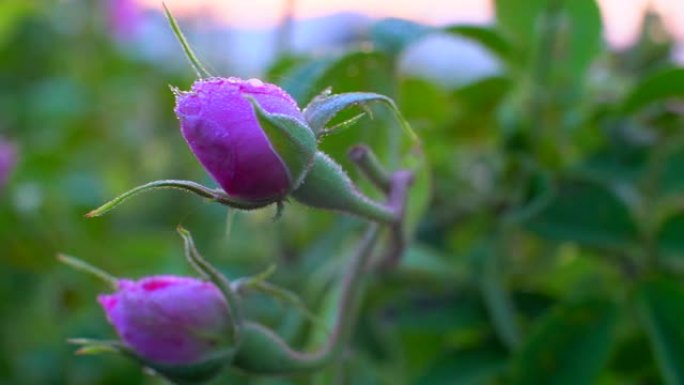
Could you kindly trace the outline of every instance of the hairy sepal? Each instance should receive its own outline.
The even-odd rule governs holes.
[[[313,131],[317,135],[329,133],[326,126],[338,113],[352,106],[358,106],[362,108],[367,109],[371,103],[379,102],[388,106],[395,115],[405,132],[410,136],[412,140],[417,141],[417,137],[408,123],[401,114],[395,102],[390,98],[381,94],[362,92],[355,92],[336,94],[331,94],[327,91],[315,97],[303,111],[305,119]]]
[[[253,97],[247,97],[254,109],[258,120],[261,127],[268,138],[273,149],[284,163],[290,177],[291,191],[297,189],[301,184],[312,165],[317,148],[317,141],[310,127],[297,119],[286,115],[278,114],[272,114],[265,111]]]

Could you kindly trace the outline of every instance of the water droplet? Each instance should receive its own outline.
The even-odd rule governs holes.
[[[255,78],[251,78],[246,81],[247,84],[253,87],[258,88],[263,87],[266,85],[260,80]]]

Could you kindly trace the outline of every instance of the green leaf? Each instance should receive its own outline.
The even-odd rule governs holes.
[[[638,296],[641,314],[643,318],[645,328],[655,354],[656,360],[667,385],[680,385],[684,383],[684,329],[681,322],[684,318],[684,290],[680,284],[662,279],[643,283],[638,290]]]
[[[456,296],[447,296],[432,293],[422,301],[414,299],[409,296],[404,295],[395,299],[395,303],[391,305],[393,323],[402,331],[417,331],[444,335],[459,330],[463,332],[475,332],[487,323],[487,315],[479,293],[466,287],[460,287]]]
[[[525,47],[530,48],[535,38],[535,31],[537,24],[537,19],[542,12],[548,0],[495,0],[496,18],[499,27],[515,41],[516,48]]]
[[[567,16],[567,30],[562,30],[564,23],[560,27],[562,32],[566,32],[564,38],[567,43],[567,54],[559,56],[558,61],[561,67],[560,71],[569,77],[571,83],[585,74],[589,66],[601,49],[602,41],[602,24],[600,11],[596,0],[573,0],[563,2],[563,6]]]
[[[298,105],[305,105],[317,92],[321,92],[325,87],[316,89],[313,87],[318,87],[318,80],[324,76],[334,64],[335,60],[331,58],[323,58],[300,63],[295,63],[286,70],[280,73],[279,85],[285,90],[297,101]]]
[[[310,128],[303,123],[296,119],[288,116],[277,114],[271,114],[262,109],[254,98],[250,98],[260,124],[268,138],[275,151],[285,164],[290,178],[291,190],[295,190],[299,187],[312,166],[317,147],[316,139]]]
[[[684,191],[684,148],[680,148],[671,152],[668,156],[662,170],[662,175],[660,178],[660,190],[663,195],[672,195],[676,196],[681,195]]]
[[[500,58],[505,59],[512,53],[512,48],[509,42],[498,32],[491,28],[479,26],[467,25],[455,25],[444,28],[445,32],[470,39],[482,45],[494,53]]]
[[[601,301],[591,301],[582,303],[561,305],[553,310],[544,317],[528,339],[517,356],[513,366],[513,384],[526,385],[586,385],[594,384],[597,376],[609,357],[612,343],[617,313],[613,304]]]
[[[510,292],[506,287],[504,281],[506,277],[501,267],[501,256],[497,253],[503,248],[500,244],[503,240],[499,238],[488,239],[480,249],[475,252],[474,261],[476,265],[475,269],[478,275],[478,280],[484,303],[487,309],[494,331],[503,344],[511,351],[515,351],[520,344],[522,338],[517,316],[517,312]]]
[[[505,353],[499,348],[492,346],[486,346],[473,350],[459,350],[447,353],[442,356],[431,365],[414,383],[416,385],[480,385],[491,384],[493,379],[504,370],[507,361]]]
[[[427,130],[436,128],[446,124],[453,113],[454,107],[450,102],[447,92],[435,84],[426,80],[415,78],[401,78],[399,86],[399,91],[397,102],[403,114],[416,130]]]
[[[676,213],[665,219],[661,226],[656,237],[659,250],[664,253],[673,254],[684,256],[684,213]]]
[[[538,210],[527,222],[527,227],[532,231],[543,237],[558,241],[571,241],[592,246],[629,246],[637,237],[637,229],[631,217],[628,207],[611,191],[597,182],[585,180],[566,180],[556,184],[555,193],[544,208]]]
[[[631,91],[622,104],[622,109],[624,113],[634,113],[643,108],[655,102],[661,102],[668,99],[676,97],[681,99],[684,98],[684,68],[675,68],[661,71],[647,78],[636,85]]]

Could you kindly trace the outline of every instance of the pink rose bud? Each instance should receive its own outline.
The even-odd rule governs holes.
[[[180,121],[182,134],[196,157],[229,196],[251,202],[264,202],[282,200],[295,186],[294,175],[298,172],[288,167],[287,159],[277,152],[260,124],[252,102],[256,102],[267,114],[275,114],[296,120],[309,130],[302,113],[293,99],[283,90],[277,86],[254,79],[246,80],[232,77],[222,78],[200,79],[194,83],[190,92],[178,92],[175,111]],[[315,141],[311,132],[311,140]]]
[[[167,365],[191,365],[206,360],[231,343],[232,320],[225,300],[219,289],[212,283],[193,278],[170,276],[152,276],[135,281],[124,279],[117,280],[118,289],[114,294],[101,295],[97,298],[104,309],[108,319],[115,328],[123,343],[142,359],[156,364]]]
[[[16,163],[17,154],[14,146],[9,142],[0,139],[0,189],[4,186],[8,179]]]

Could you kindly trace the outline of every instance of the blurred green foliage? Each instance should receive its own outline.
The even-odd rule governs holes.
[[[612,53],[601,40],[601,18],[594,0],[497,0],[497,22],[491,27],[460,25],[436,28],[400,20],[378,21],[360,42],[342,53],[321,57],[283,56],[273,65],[268,76],[293,94],[302,105],[322,90],[379,92],[394,98],[422,138],[432,177],[421,179],[414,212],[420,212],[429,198],[429,206],[418,227],[416,240],[398,269],[372,279],[350,352],[333,367],[316,374],[281,378],[252,378],[230,372],[214,383],[269,385],[306,384],[601,384],[684,384],[684,129],[684,70],[670,63],[671,42],[653,39],[659,20],[649,14],[640,41],[628,51]],[[0,200],[0,384],[156,384],[161,382],[120,357],[75,357],[68,337],[115,337],[94,299],[106,286],[55,263],[57,251],[79,256],[121,277],[190,272],[182,258],[181,242],[173,231],[178,223],[193,231],[201,251],[231,277],[256,273],[277,262],[276,282],[299,293],[307,304],[325,318],[338,274],[359,235],[360,221],[289,204],[282,219],[272,222],[273,210],[233,214],[222,207],[171,191],[140,196],[105,218],[85,220],[82,214],[122,191],[152,179],[181,178],[211,183],[178,135],[169,83],[186,89],[192,81],[192,71],[141,59],[108,35],[102,7],[93,2],[75,1],[39,6],[33,1],[6,0],[0,4],[0,133],[19,143],[21,160]],[[475,42],[501,62],[501,73],[453,88],[401,73],[397,67],[403,53],[419,40],[441,32]],[[344,154],[351,144],[366,142],[393,168],[406,160],[401,131],[380,106],[353,128],[328,138],[323,148],[350,169]],[[313,346],[324,332],[273,300],[259,297],[248,303],[249,312],[298,346]]]

